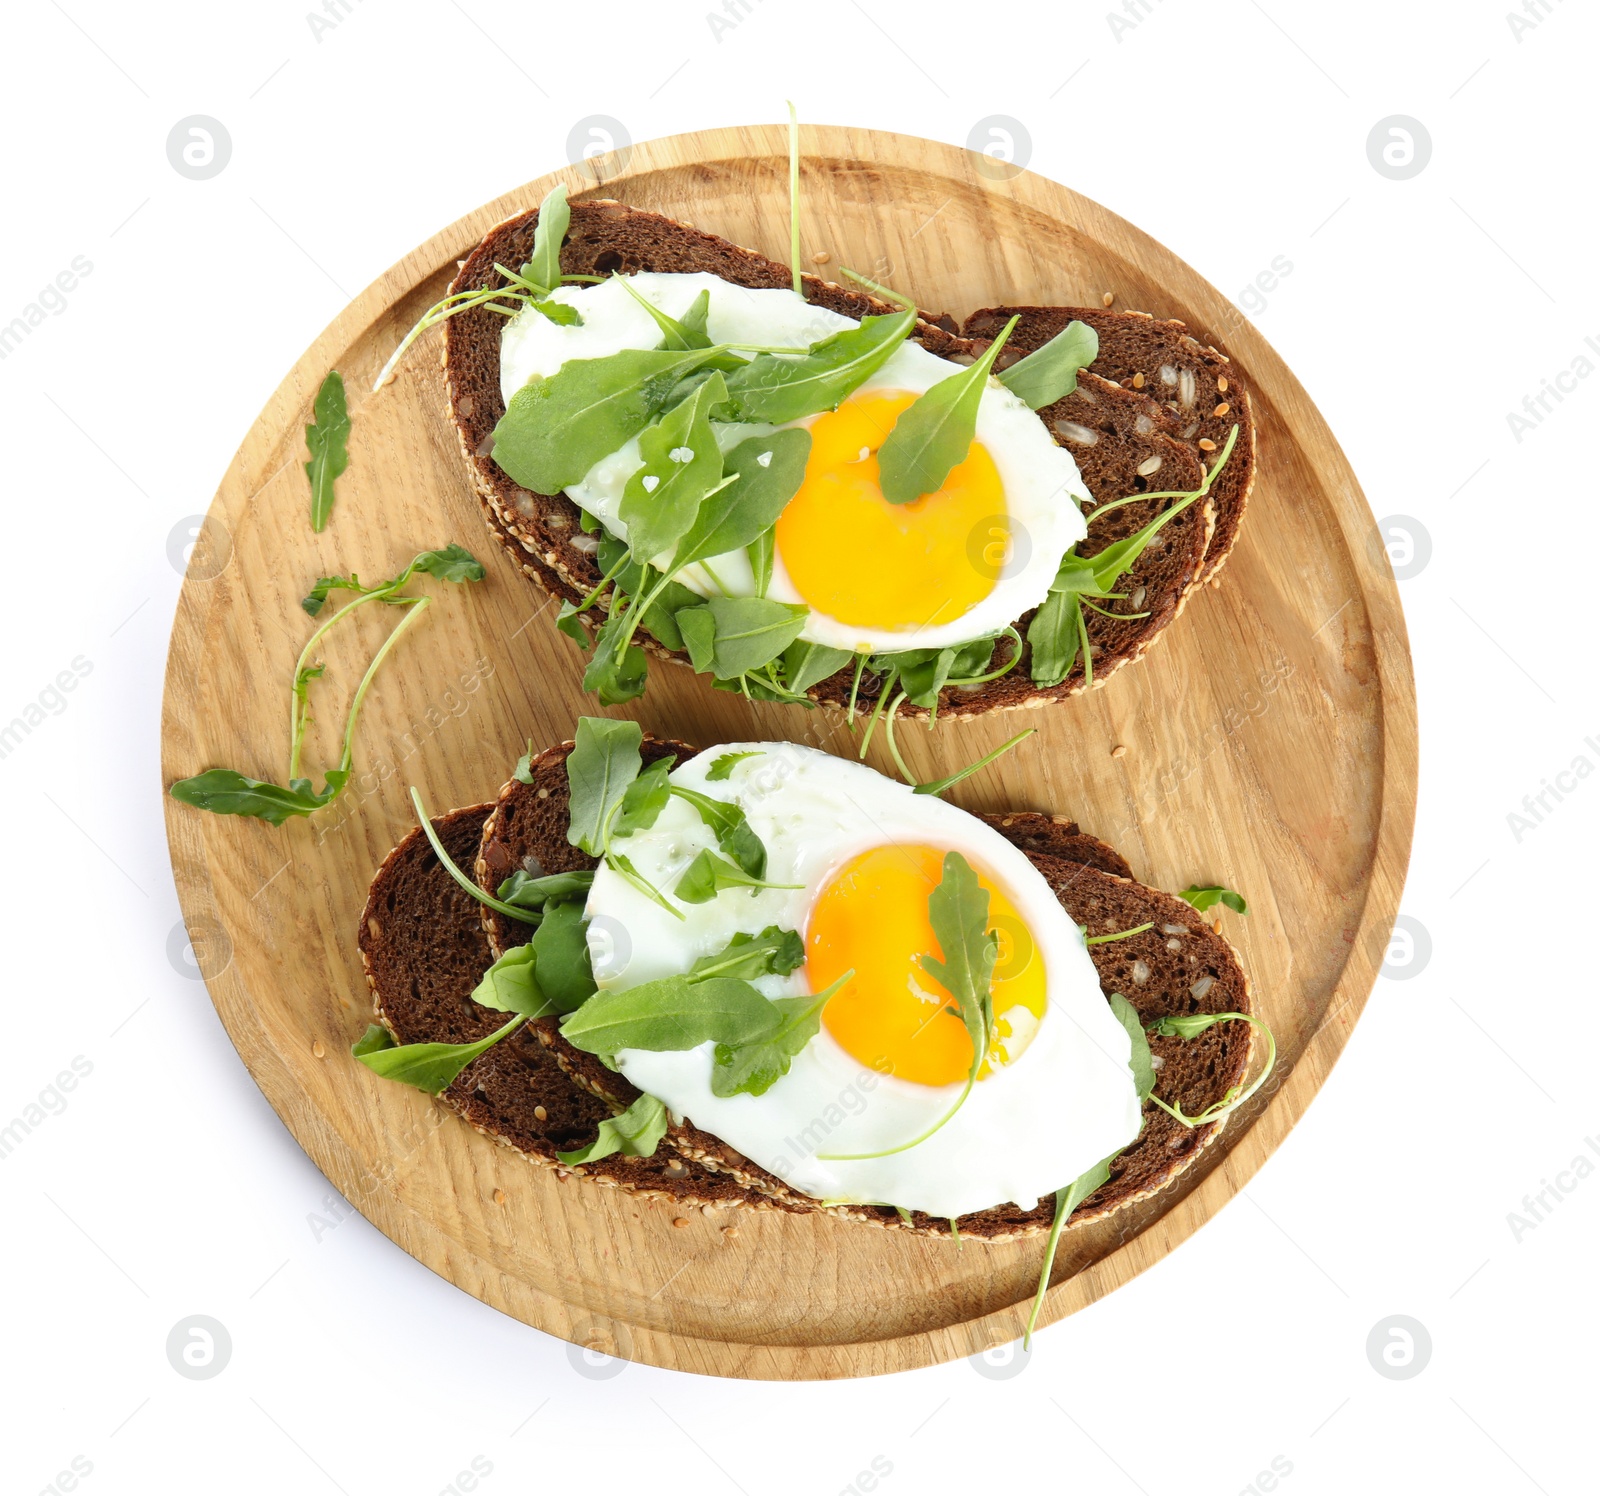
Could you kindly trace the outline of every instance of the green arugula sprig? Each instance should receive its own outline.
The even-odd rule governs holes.
[[[1076,389],[1078,374],[1093,364],[1098,355],[1098,334],[1088,324],[1074,320],[1045,344],[996,375],[1000,382],[1036,411],[1071,394]]]
[[[562,1036],[576,1048],[609,1059],[624,1050],[683,1051],[713,1043],[712,1090],[719,1097],[763,1094],[787,1072],[793,1059],[819,1031],[822,1008],[853,974],[853,970],[819,993],[769,1000],[751,982],[760,976],[788,974],[804,962],[804,947],[797,933],[770,926],[756,936],[736,935],[723,951],[700,959],[689,972],[593,996],[562,1022]]]
[[[460,1072],[489,1049],[520,1028],[526,1019],[518,1014],[502,1027],[480,1040],[462,1044],[424,1043],[397,1045],[388,1029],[373,1023],[351,1049],[352,1055],[379,1076],[413,1086],[434,1095],[444,1091]]]
[[[330,371],[323,380],[313,403],[313,423],[304,428],[309,459],[304,465],[311,491],[310,518],[312,531],[321,532],[329,521],[335,497],[334,482],[348,467],[347,441],[351,426],[342,376],[336,371]]]
[[[1252,1015],[1234,1012],[1168,1016],[1144,1025],[1133,1007],[1120,993],[1111,993],[1107,1000],[1130,1037],[1130,1065],[1139,1102],[1150,1102],[1190,1129],[1215,1122],[1248,1102],[1272,1072],[1276,1058],[1276,1042],[1268,1026]],[[1265,1033],[1269,1052],[1263,1070],[1247,1088],[1235,1085],[1217,1102],[1192,1119],[1154,1093],[1155,1072],[1147,1035],[1194,1038],[1217,1023],[1243,1020]],[[1110,1163],[1136,1141],[1137,1137],[1085,1173],[1071,1185],[1056,1192],[1054,1218],[1046,1244],[1037,1287],[1025,1329],[1023,1346],[1027,1348],[1045,1299],[1062,1230],[1073,1212],[1088,1196],[1110,1180]]]
[[[1218,885],[1204,886],[1192,885],[1178,894],[1179,898],[1183,899],[1199,912],[1205,912],[1219,903],[1242,916],[1249,912],[1245,899],[1238,893]]]
[[[431,598],[401,591],[418,572],[456,583],[482,580],[485,570],[463,547],[452,545],[417,555],[399,576],[364,589],[356,576],[320,578],[301,606],[315,617],[332,589],[343,588],[358,592],[356,598],[319,625],[305,644],[296,663],[290,686],[290,745],[287,786],[252,778],[232,769],[214,768],[174,783],[168,791],[175,799],[213,813],[255,817],[277,827],[293,816],[308,816],[337,798],[352,774],[355,730],[366,695],[383,661],[431,604]],[[300,773],[304,737],[309,721],[309,684],[325,675],[325,663],[312,663],[315,649],[327,634],[354,611],[375,602],[400,607],[405,613],[371,660],[357,686],[348,709],[338,767],[327,771],[322,791]]]
[[[945,854],[940,883],[929,896],[929,920],[943,957],[921,954],[918,964],[953,998],[972,1044],[973,1055],[966,1083],[952,1106],[918,1136],[893,1148],[864,1153],[816,1155],[820,1161],[856,1161],[891,1156],[916,1147],[938,1132],[960,1109],[970,1095],[992,1043],[994,1027],[992,988],[999,936],[988,925],[990,897],[970,864],[959,852]]]
[[[605,277],[582,275],[565,275],[560,271],[559,256],[570,222],[565,186],[559,184],[543,199],[538,211],[534,243],[528,262],[517,272],[497,263],[493,268],[507,284],[451,293],[429,308],[405,336],[373,382],[374,393],[388,383],[404,354],[424,332],[457,314],[479,307],[507,316],[530,307],[561,325],[582,325],[576,308],[547,300],[550,292],[566,281],[598,281]]]
[[[1087,515],[1088,523],[1122,505],[1168,499],[1177,501],[1132,535],[1110,544],[1093,556],[1079,557],[1076,545],[1067,551],[1044,603],[1037,610],[1029,626],[1030,673],[1035,685],[1054,686],[1066,681],[1081,653],[1086,685],[1093,685],[1093,659],[1084,607],[1113,618],[1140,618],[1145,613],[1115,613],[1099,606],[1095,599],[1123,601],[1127,595],[1113,591],[1117,579],[1130,570],[1164,527],[1205,496],[1230,457],[1240,430],[1237,424],[1197,490],[1139,494],[1104,504]]]

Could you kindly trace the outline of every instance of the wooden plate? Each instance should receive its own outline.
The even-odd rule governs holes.
[[[179,599],[162,714],[165,782],[220,764],[282,781],[288,680],[309,626],[297,599],[319,573],[393,574],[417,550],[459,540],[489,565],[486,584],[448,589],[383,669],[360,722],[356,778],[336,808],[279,829],[166,803],[180,901],[216,1006],[251,1074],[318,1167],[385,1234],[450,1282],[536,1327],[647,1363],[705,1373],[770,1378],[839,1377],[901,1370],[978,1352],[1019,1335],[1041,1258],[1039,1242],[966,1249],[832,1221],[745,1211],[737,1241],[700,1216],[673,1230],[672,1212],[539,1169],[481,1137],[421,1093],[379,1081],[346,1054],[369,1018],[355,929],[373,868],[411,823],[405,786],[418,784],[435,811],[492,797],[523,744],[561,741],[587,711],[577,655],[485,530],[444,407],[437,332],[411,351],[391,387],[369,394],[377,369],[489,226],[538,201],[554,182],[667,213],[782,258],[787,240],[785,132],[767,126],[678,136],[539,179],[465,217],[410,254],[354,301],[304,354],[246,437],[216,497]],[[1226,299],[1140,231],[1064,187],[947,145],[866,130],[805,129],[803,242],[960,316],[990,302],[1094,303],[1113,290],[1118,306],[1178,317],[1231,354],[1254,382],[1261,466],[1243,536],[1219,586],[1196,597],[1156,650],[1088,697],[1027,716],[1040,733],[954,796],[971,809],[1033,808],[1068,813],[1121,849],[1144,879],[1168,889],[1216,880],[1246,892],[1252,914],[1225,917],[1281,1049],[1276,1080],[1172,1191],[1064,1239],[1045,1319],[1060,1319],[1126,1281],[1190,1235],[1248,1180],[1303,1112],[1340,1051],[1381,964],[1401,889],[1413,821],[1417,765],[1415,702],[1401,608],[1367,506],[1339,447],[1296,379]],[[785,736],[852,752],[840,721],[713,692],[686,670],[661,665],[637,715],[648,729],[698,742]],[[332,525],[310,532],[302,433],[319,380],[335,366],[347,377],[354,428]],[[335,763],[344,699],[389,620],[362,616],[331,644],[309,764]],[[918,772],[970,761],[1018,729],[1012,716],[903,734]]]

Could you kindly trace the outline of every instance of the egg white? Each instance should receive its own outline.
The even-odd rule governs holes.
[[[960,618],[938,625],[896,630],[862,628],[811,610],[800,638],[851,651],[947,647],[996,633],[1044,600],[1065,550],[1087,533],[1080,502],[1090,497],[1071,454],[1056,445],[1034,411],[993,378],[980,399],[975,438],[988,450],[1001,480],[1012,543],[1012,552],[990,593]],[[552,376],[567,360],[599,358],[627,349],[650,349],[661,345],[660,328],[620,282],[612,280],[591,286],[564,285],[551,296],[580,310],[582,326],[559,326],[538,312],[526,309],[507,322],[501,342],[501,389],[507,402],[532,376]],[[702,290],[710,292],[707,330],[713,341],[800,348],[854,324],[850,318],[804,301],[791,290],[743,288],[711,275],[641,273],[628,278],[631,288],[670,316],[682,317]],[[642,462],[637,437],[595,464],[567,494],[624,541],[628,532],[618,513],[625,483]],[[960,368],[907,340],[859,392],[898,390],[922,393]],[[678,573],[678,580],[699,594],[754,595],[755,581],[747,556],[739,550]],[[725,451],[748,437],[777,429],[757,422],[718,426],[717,439]],[[767,595],[795,605],[804,602],[787,574],[779,554]]]
[[[806,1194],[833,1202],[888,1203],[951,1218],[1011,1201],[1029,1208],[1138,1136],[1140,1109],[1129,1065],[1131,1042],[1106,1002],[1080,932],[1026,856],[980,820],[934,797],[922,796],[862,765],[787,743],[743,743],[713,747],[672,771],[671,782],[740,805],[768,851],[768,881],[803,885],[797,890],[726,891],[706,905],[676,905],[686,917],[678,921],[610,870],[599,868],[587,904],[589,945],[599,987],[616,990],[687,970],[696,958],[721,950],[736,932],[757,933],[772,923],[805,934],[810,906],[834,872],[857,853],[885,843],[920,844],[960,851],[1005,889],[1046,967],[1047,1009],[1020,1055],[977,1084],[963,1106],[941,1130],[911,1150],[872,1160],[828,1161],[817,1154],[880,1151],[915,1137],[953,1104],[961,1086],[927,1087],[878,1073],[847,1053],[823,1028],[795,1059],[790,1071],[761,1096],[716,1097],[711,1090],[713,1045],[668,1054],[626,1049],[615,1060],[628,1080]],[[674,797],[653,827],[618,843],[640,873],[665,892],[713,837],[692,806]],[[764,977],[756,983],[770,998],[806,992],[803,968],[785,977]],[[760,755],[740,761],[724,782],[706,779],[718,756],[749,751]]]

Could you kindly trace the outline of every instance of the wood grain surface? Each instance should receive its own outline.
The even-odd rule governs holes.
[[[484,528],[444,406],[437,331],[414,346],[389,388],[369,393],[376,371],[484,231],[565,180],[570,190],[658,210],[784,259],[787,234],[785,132],[774,126],[675,136],[541,178],[477,210],[419,247],[358,297],[305,353],[246,436],[219,489],[184,585],[171,641],[163,713],[163,783],[219,765],[282,781],[287,751],[287,682],[310,625],[297,600],[319,573],[394,574],[415,551],[459,540],[489,566],[489,580],[472,588],[425,584],[438,601],[386,664],[364,708],[351,787],[332,809],[280,829],[166,802],[171,857],[183,909],[215,1006],[256,1082],[318,1167],[387,1236],[452,1283],[535,1327],[633,1359],[702,1373],[769,1378],[837,1377],[892,1372],[982,1351],[1019,1335],[1040,1262],[1040,1243],[963,1247],[823,1219],[744,1211],[734,1240],[723,1215],[672,1228],[672,1211],[539,1169],[481,1137],[423,1093],[379,1080],[346,1053],[370,1017],[354,928],[373,869],[412,822],[405,787],[417,784],[435,811],[491,797],[524,744],[562,741],[596,704],[581,692],[579,656]],[[1238,361],[1254,389],[1260,470],[1241,541],[1216,587],[1204,589],[1148,657],[1087,696],[1027,716],[1040,733],[951,797],[969,808],[1064,812],[1121,849],[1142,879],[1168,889],[1219,881],[1248,895],[1249,919],[1224,915],[1281,1051],[1277,1076],[1176,1187],[1107,1221],[1065,1233],[1044,1319],[1060,1319],[1125,1282],[1183,1241],[1241,1188],[1303,1113],[1346,1041],[1381,963],[1401,891],[1413,821],[1417,765],[1415,699],[1401,609],[1365,500],[1335,440],[1291,372],[1225,298],[1138,229],[1064,187],[954,147],[870,130],[804,128],[802,248],[875,275],[958,317],[991,302],[1100,303],[1180,318]],[[647,729],[701,744],[771,736],[853,752],[841,719],[719,694],[686,670],[660,664],[635,714]],[[350,462],[328,530],[310,532],[302,429],[327,369],[344,372],[353,416]],[[334,764],[346,698],[393,616],[371,607],[329,640],[307,765]],[[973,759],[1018,729],[1008,716],[902,733],[913,769],[927,778]]]

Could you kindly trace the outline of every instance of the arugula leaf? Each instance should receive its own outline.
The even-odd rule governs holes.
[[[701,596],[652,567],[642,565],[634,558],[626,543],[608,533],[601,540],[596,558],[609,574],[615,568],[614,578],[617,589],[627,597],[639,596],[646,602],[638,623],[668,649],[682,650],[683,642],[673,615],[681,608],[697,606],[704,600]]]
[[[531,770],[532,750],[531,737],[528,741],[527,749],[519,758],[512,771],[512,778],[526,785],[532,785],[534,782]]]
[[[675,572],[702,560],[747,547],[771,527],[801,485],[811,447],[811,434],[802,428],[790,428],[742,441],[722,458],[722,471],[734,475],[736,481],[710,492],[680,541],[671,567]]]
[[[657,1052],[690,1050],[711,1041],[735,1046],[768,1036],[778,1024],[774,1005],[747,981],[721,977],[698,979],[675,975],[621,990],[601,990],[562,1022],[562,1036],[575,1047],[591,1054],[614,1055],[629,1048]]]
[[[215,813],[259,818],[274,826],[279,826],[292,816],[308,816],[329,803],[342,789],[349,776],[348,770],[330,770],[322,792],[314,792],[312,779],[292,778],[287,788],[248,777],[234,770],[218,768],[173,783],[169,791],[173,798],[197,808]]]
[[[966,460],[974,439],[979,406],[990,370],[1019,318],[1014,316],[977,362],[932,386],[901,412],[878,454],[881,493],[890,504],[903,505],[940,489],[953,468]]]
[[[745,888],[753,890],[798,888],[804,885],[785,885],[764,882],[761,877],[749,874],[743,868],[705,848],[686,868],[673,891],[674,897],[686,904],[699,904],[709,902],[720,892],[732,888]]]
[[[1257,1092],[1274,1068],[1276,1060],[1276,1042],[1270,1028],[1252,1015],[1237,1012],[1169,1015],[1148,1026],[1147,1033],[1191,1039],[1218,1023],[1236,1021],[1248,1023],[1265,1035],[1268,1047],[1266,1062],[1262,1070],[1248,1087],[1233,1085],[1221,1100],[1207,1107],[1197,1117],[1189,1117],[1178,1108],[1152,1094],[1149,1099],[1185,1126],[1193,1128],[1218,1120],[1245,1103]]]
[[[1087,564],[1069,552],[1063,560],[1045,601],[1036,612],[1029,626],[1027,636],[1030,652],[1030,675],[1035,684],[1046,687],[1060,684],[1068,677],[1084,643],[1084,624],[1080,600],[1083,595],[1099,595],[1095,574]]]
[[[305,438],[310,460],[304,464],[311,490],[310,520],[313,532],[321,532],[328,522],[335,498],[334,482],[348,467],[347,439],[351,428],[342,376],[336,371],[329,371],[322,383],[313,403],[313,423],[305,428]]]
[[[691,980],[719,976],[749,980],[768,975],[786,975],[801,966],[805,960],[804,943],[797,932],[771,924],[755,936],[737,932],[722,951],[696,959],[688,974]]]
[[[1026,1325],[1023,1340],[1024,1350],[1028,1349],[1048,1288],[1061,1233],[1071,1215],[1081,1202],[1110,1179],[1109,1165],[1118,1154],[1113,1154],[1092,1167],[1070,1185],[1055,1192],[1055,1213],[1047,1240],[1036,1293]]]
[[[393,1037],[383,1025],[373,1022],[368,1027],[362,1037],[352,1044],[350,1053],[357,1058],[377,1051],[396,1047]]]
[[[518,868],[497,888],[497,895],[502,901],[522,908],[543,909],[549,904],[584,899],[594,880],[593,870],[581,870],[534,876]]]
[[[808,616],[807,608],[758,597],[712,597],[700,606],[680,610],[675,617],[696,671],[709,672],[722,679],[732,679],[774,661],[798,636]]]
[[[515,482],[534,492],[553,495],[578,482],[600,458],[612,453],[645,428],[669,400],[679,380],[713,356],[710,351],[624,350],[603,358],[569,360],[551,377],[534,377],[514,394],[493,435],[495,461]]]
[[[378,1076],[404,1083],[433,1094],[443,1091],[463,1069],[526,1021],[520,1013],[505,1025],[479,1041],[463,1044],[421,1043],[399,1046],[364,1048],[371,1036],[371,1031],[352,1048],[352,1054]]]
[[[771,1004],[779,1023],[769,1035],[740,1045],[718,1044],[715,1049],[711,1081],[713,1094],[722,1098],[739,1094],[762,1095],[790,1069],[792,1059],[800,1053],[819,1031],[823,1007],[854,973],[850,971],[820,993],[773,1000]]]
[[[682,912],[678,909],[657,889],[641,875],[625,855],[614,850],[608,850],[605,856],[606,865],[614,871],[633,887],[680,921],[686,919]]]
[[[361,584],[357,574],[351,573],[348,577],[337,575],[320,577],[301,601],[301,607],[309,615],[314,617],[318,614],[332,590],[341,589],[362,592],[368,590]]]
[[[533,1018],[559,1011],[542,991],[537,977],[535,952],[532,944],[524,944],[509,951],[490,966],[473,991],[472,1000],[480,1006]]]
[[[956,784],[985,767],[1035,733],[1037,729],[1029,728],[1017,734],[967,767],[940,779],[913,785],[913,793],[918,794],[940,795]]]
[[[485,567],[460,544],[452,543],[445,547],[421,553],[413,561],[399,580],[401,586],[413,572],[422,572],[448,582],[457,583],[481,581],[486,576]]]
[[[812,344],[804,356],[761,354],[728,378],[728,392],[742,421],[760,421],[780,425],[836,407],[883,366],[916,326],[914,307],[898,313],[864,318],[858,326],[842,330]]]
[[[642,465],[626,480],[618,515],[628,530],[628,544],[636,559],[649,561],[671,553],[680,538],[689,530],[708,494],[723,480],[723,458],[710,424],[709,411],[727,398],[722,375],[714,370],[710,377],[639,437]]]
[[[728,781],[735,766],[743,760],[764,755],[762,749],[743,752],[723,754],[714,760],[706,775],[708,782]]]
[[[1231,890],[1215,885],[1202,887],[1197,885],[1192,885],[1177,895],[1201,913],[1213,907],[1219,902],[1241,916],[1248,913],[1246,902],[1241,895]]]
[[[1130,1064],[1138,1097],[1142,1104],[1154,1088],[1155,1074],[1146,1032],[1136,1010],[1119,992],[1108,995],[1109,1005],[1129,1036],[1131,1045]]]
[[[1098,354],[1098,336],[1094,329],[1082,321],[1074,320],[1046,343],[1010,367],[999,372],[996,377],[1035,411],[1052,404],[1075,391],[1079,371],[1092,366]]]
[[[616,840],[653,826],[670,799],[671,787],[668,776],[677,759],[674,754],[653,761],[628,785],[609,833],[611,839]]]
[[[543,920],[533,936],[531,946],[537,966],[537,978],[547,1003],[544,1012],[564,1013],[574,1010],[595,994],[596,989],[585,933],[587,922],[582,903],[568,902],[548,905]]]
[[[992,981],[998,946],[997,935],[987,928],[990,899],[969,862],[958,852],[950,851],[944,859],[941,881],[929,896],[929,921],[944,959],[925,954],[918,958],[920,966],[954,998],[973,1046],[971,1073],[974,1080],[987,1054],[993,1028]]]
[[[589,1163],[620,1153],[626,1156],[651,1157],[668,1128],[668,1118],[665,1106],[660,1100],[647,1094],[642,1094],[623,1114],[600,1122],[596,1140],[583,1148],[557,1153],[561,1164],[574,1165]]]
[[[706,330],[709,307],[709,290],[702,289],[681,321],[672,317],[641,294],[631,282],[631,278],[613,271],[613,279],[619,282],[632,298],[644,308],[662,331],[664,339],[662,347],[669,350],[681,351],[710,348],[712,344]]]
[[[953,1105],[921,1134],[896,1147],[859,1154],[816,1154],[823,1161],[852,1161],[890,1156],[916,1147],[940,1130],[962,1107],[976,1083],[977,1076],[987,1056],[994,1025],[992,983],[998,947],[998,934],[988,928],[989,894],[979,883],[976,872],[960,853],[952,851],[945,855],[940,883],[929,896],[929,921],[944,959],[924,953],[918,962],[954,999],[974,1049],[968,1079]]]
[[[854,658],[852,652],[796,638],[785,651],[783,657],[783,677],[788,690],[800,694],[834,674]]]
[[[570,224],[570,210],[567,203],[565,184],[557,184],[545,197],[538,209],[533,247],[528,261],[522,268],[520,276],[546,295],[562,284],[560,252]]]
[[[719,846],[749,877],[761,879],[766,871],[766,848],[750,826],[744,811],[738,805],[718,800],[681,786],[671,786],[671,793],[690,804],[697,810],[703,823],[714,832]]]
[[[765,597],[769,587],[774,569],[775,551],[775,528],[770,528],[756,537],[745,549],[751,565],[757,596]]]
[[[601,626],[595,638],[593,653],[586,667],[582,683],[585,690],[595,693],[603,705],[619,705],[635,699],[643,693],[648,676],[648,660],[641,647],[628,641],[635,628],[627,615],[618,613]]]
[[[880,700],[887,692],[891,681],[897,680],[911,703],[928,708],[936,708],[940,693],[952,679],[962,681],[983,673],[991,661],[999,635],[991,635],[961,645],[900,651],[873,656],[869,663],[872,670],[886,678],[880,689]]]
[[[417,789],[411,786],[410,796],[419,824],[437,859],[453,881],[478,902],[522,923],[537,924],[540,918],[538,914],[488,894],[454,862],[442,842]]]
[[[642,765],[640,750],[643,729],[635,722],[581,716],[577,726],[574,748],[566,762],[570,794],[568,841],[593,856],[601,856],[606,850],[612,817],[620,807],[629,785],[639,776]]]

